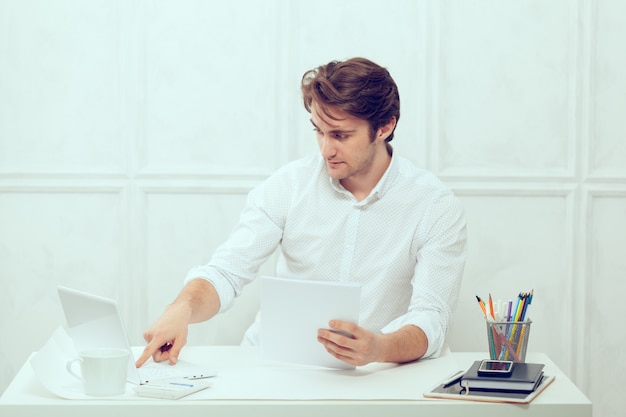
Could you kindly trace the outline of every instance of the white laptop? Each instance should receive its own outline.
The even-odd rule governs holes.
[[[58,292],[65,315],[68,326],[69,333],[78,351],[89,349],[106,347],[127,349],[130,353],[128,367],[128,382],[139,385],[158,380],[173,378],[183,378],[196,379],[212,377],[216,374],[213,370],[203,369],[199,366],[179,360],[176,365],[171,365],[167,362],[161,363],[156,363],[151,359],[138,369],[135,365],[136,360],[133,354],[121,315],[116,301],[74,289],[58,286]]]
[[[359,283],[348,282],[302,280],[262,276],[260,283],[261,307],[260,319],[261,331],[261,348],[262,356],[267,359],[339,369],[354,369],[355,367],[331,356],[317,340],[317,331],[321,328],[328,328],[328,321],[335,319],[358,323],[359,317],[361,287]]]

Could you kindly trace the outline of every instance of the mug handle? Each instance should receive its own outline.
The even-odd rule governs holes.
[[[82,376],[74,372],[72,368],[74,363],[77,362],[82,362],[82,358],[74,358],[76,359],[69,360],[66,364],[66,368],[69,373],[74,377],[79,380],[79,381],[84,382],[84,380]]]

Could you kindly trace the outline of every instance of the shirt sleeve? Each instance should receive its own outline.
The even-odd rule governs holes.
[[[462,207],[451,191],[433,203],[426,217],[417,228],[417,240],[416,264],[412,284],[413,290],[408,312],[394,320],[382,329],[382,333],[391,333],[406,325],[415,325],[423,330],[428,340],[428,346],[424,358],[439,356],[445,344],[451,320],[457,304],[466,257],[466,224]]]
[[[238,222],[230,236],[214,253],[208,264],[191,267],[185,279],[185,284],[196,277],[209,281],[215,288],[220,300],[220,312],[224,312],[232,306],[235,298],[241,294],[244,286],[255,279],[261,266],[272,254],[278,246],[282,238],[283,228],[289,193],[289,186],[284,175],[275,175],[250,192],[248,196],[246,205],[241,214]]]

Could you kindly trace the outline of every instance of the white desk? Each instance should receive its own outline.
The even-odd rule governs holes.
[[[213,416],[261,417],[302,416],[328,417],[335,416],[387,416],[391,417],[414,416],[484,417],[545,416],[592,417],[592,404],[545,354],[531,353],[527,354],[527,361],[544,363],[546,374],[557,376],[555,381],[529,405],[485,403],[422,398],[423,387],[433,387],[450,373],[450,366],[466,370],[474,360],[486,358],[486,353],[453,353],[441,359],[413,363],[399,368],[373,367],[380,372],[357,372],[351,376],[343,371],[334,390],[336,399],[307,399],[299,400],[275,398],[261,399],[249,394],[253,384],[243,383],[241,388],[224,386],[238,381],[252,380],[265,370],[274,370],[274,364],[261,361],[258,349],[234,347],[200,347],[188,346],[183,351],[183,359],[212,367],[219,372],[213,387],[202,392],[209,396],[204,398],[192,397],[174,401],[157,399],[135,398],[120,400],[67,400],[52,395],[38,382],[28,361],[21,369],[0,399],[0,417],[21,416],[107,416],[174,416],[178,417],[202,415]],[[367,380],[363,389],[368,390],[367,399],[341,399],[342,391],[349,398],[350,388]],[[246,398],[228,399],[216,399],[209,397],[223,395],[229,389]],[[303,373],[300,366],[291,370],[289,365],[276,364],[276,368],[282,372]],[[406,399],[407,387],[416,387],[414,398]],[[265,387],[280,386],[280,382],[268,380]],[[376,397],[376,383],[380,385],[383,399]],[[386,398],[396,389],[401,399]],[[291,388],[289,399],[294,392]]]

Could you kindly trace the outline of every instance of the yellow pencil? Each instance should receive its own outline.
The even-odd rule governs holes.
[[[520,296],[518,298],[518,304],[516,310],[515,316],[515,320],[514,321],[518,322],[521,316],[523,304],[523,299],[520,292]]]
[[[521,348],[524,343],[524,339],[525,335],[524,336],[526,326],[522,324],[522,328],[519,336],[517,346],[516,353],[518,357],[520,356],[520,352]]]

